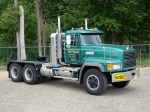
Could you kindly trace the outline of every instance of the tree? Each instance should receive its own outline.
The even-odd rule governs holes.
[[[19,0],[18,4],[23,6],[25,10],[25,36],[26,46],[35,46],[38,42],[39,49],[42,46],[49,45],[49,40],[50,42],[49,36],[52,32],[56,32],[57,26],[57,16],[61,16],[61,20],[62,32],[64,32],[72,27],[84,27],[84,19],[89,17],[88,27],[91,28],[97,27],[99,29],[105,31],[105,38],[106,42],[111,43],[122,42],[125,44],[148,43],[150,36],[149,32],[150,30],[150,2],[145,0],[128,0],[124,1],[114,0],[99,0],[95,1],[91,0],[52,0],[33,0],[35,1],[27,0]],[[12,7],[13,1],[15,0],[10,0],[8,5],[8,0],[0,0],[0,39],[0,44],[5,43],[15,46],[16,41],[10,39],[10,37],[14,38],[15,35],[13,31],[18,29],[14,26],[18,22],[14,18],[18,17],[15,13],[12,9],[8,11],[8,8]],[[44,53],[41,48],[39,51],[39,55],[43,55]],[[7,43],[7,37],[9,37],[9,42]],[[42,35],[38,38],[38,35]],[[10,15],[14,15],[10,17]]]
[[[42,56],[42,49],[41,46],[42,48],[41,39],[41,21],[40,8],[40,2],[41,4],[40,0],[35,0],[36,8],[37,24],[38,24],[38,44],[39,56]]]
[[[24,10],[22,6],[19,6],[21,16],[20,14],[20,18],[19,31],[16,32],[17,44],[17,59],[19,60],[26,59],[25,43],[24,38]],[[14,5],[17,6],[18,4],[18,0],[14,0]]]
[[[116,43],[118,41],[126,43],[131,43],[131,44],[135,43],[140,42],[142,41],[138,39],[141,37],[141,33],[139,36],[139,32],[145,32],[145,28],[146,26],[149,30],[149,25],[146,23],[149,23],[148,17],[149,19],[149,15],[146,10],[150,8],[146,7],[149,2],[147,1],[143,2],[142,0],[123,1],[115,0],[102,0],[94,1],[90,0],[90,4],[92,5],[91,13],[92,11],[92,20],[94,21],[92,24],[98,27],[103,29],[106,33],[107,31],[107,41],[113,40],[111,41],[114,43]],[[150,37],[147,34],[146,38]],[[145,22],[144,20],[147,18],[147,19]],[[141,25],[143,26],[141,29]],[[143,25],[144,22],[144,27]],[[143,33],[145,34],[147,33]]]

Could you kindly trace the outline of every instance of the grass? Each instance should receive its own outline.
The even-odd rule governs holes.
[[[149,63],[149,59],[143,59],[145,58],[142,59],[141,57],[141,61],[139,57],[136,61],[137,66],[140,67],[146,67],[150,66]]]
[[[0,67],[0,71],[7,71],[6,67],[4,66],[2,67]]]

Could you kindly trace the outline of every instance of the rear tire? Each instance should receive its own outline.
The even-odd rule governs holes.
[[[37,83],[38,81],[38,77],[36,76],[36,72],[34,66],[30,65],[25,65],[23,69],[23,78],[24,80],[27,84],[31,84],[32,85]]]
[[[116,82],[112,83],[113,86],[117,88],[122,88],[126,87],[129,83],[131,81],[124,81],[122,82]]]
[[[107,80],[105,75],[97,69],[89,69],[89,70],[85,72],[83,81],[84,81],[83,83],[86,90],[89,94],[96,95],[100,95],[104,93],[106,91],[107,87]]]
[[[20,64],[14,63],[10,65],[9,71],[9,75],[12,81],[17,82],[19,82],[23,80],[22,73],[22,66]]]

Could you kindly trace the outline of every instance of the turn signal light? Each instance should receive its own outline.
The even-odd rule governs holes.
[[[113,70],[113,65],[112,64],[108,64],[107,67],[108,70]]]

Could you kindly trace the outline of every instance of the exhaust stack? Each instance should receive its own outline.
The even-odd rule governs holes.
[[[62,58],[62,48],[61,35],[60,22],[60,16],[58,16],[58,29],[57,42],[57,55],[58,53],[57,58],[60,59]]]
[[[85,21],[85,30],[88,30],[88,26],[87,23],[88,25],[88,20],[90,19],[86,18]]]
[[[60,27],[60,16],[58,16],[58,35],[61,31],[59,30],[61,30]]]
[[[58,30],[57,43],[57,55],[58,53],[57,58],[58,59],[60,64],[63,65],[67,65],[63,62],[62,61],[62,43],[61,30],[60,20],[60,16],[58,16]]]

